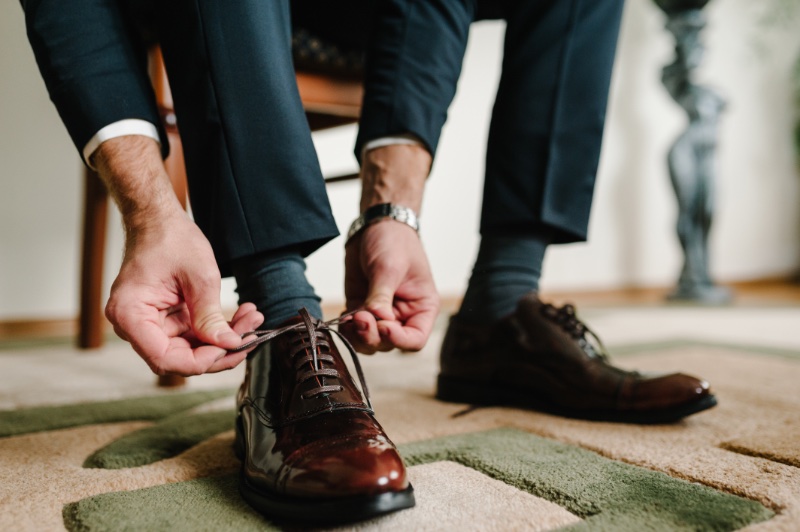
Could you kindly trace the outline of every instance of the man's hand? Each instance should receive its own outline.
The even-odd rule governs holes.
[[[241,305],[229,325],[223,316],[220,306],[220,274],[209,242],[180,206],[164,168],[157,143],[146,137],[126,136],[112,139],[102,143],[93,157],[100,176],[104,180],[121,211],[126,233],[126,248],[122,266],[112,288],[105,313],[120,337],[130,342],[134,349],[157,374],[193,375],[230,369],[245,359],[246,351],[228,355],[228,350],[243,345],[241,334],[254,329],[263,322],[263,316],[250,304]]]
[[[194,375],[231,369],[244,360],[248,352],[226,353],[242,344],[241,334],[253,330],[263,322],[263,316],[250,303],[240,306],[229,325],[223,316],[220,306],[220,276],[210,245],[195,224],[182,215],[174,219],[164,220],[163,229],[141,233],[129,239],[122,267],[113,287],[105,313],[120,337],[130,342],[133,348],[156,374]]]
[[[357,312],[351,321],[342,323],[340,330],[360,352],[370,354],[395,348],[406,350],[419,350],[426,344],[439,310],[439,300],[426,255],[418,235],[407,225],[386,219],[363,229],[347,243],[345,259],[345,291],[348,311],[364,306],[368,312]],[[360,206],[362,212],[374,205],[384,203],[396,203],[410,208],[419,214],[426,180],[432,164],[432,157],[423,146],[390,145],[370,150],[365,154],[361,170],[362,192]]]
[[[370,225],[348,243],[345,258],[345,291],[348,311],[364,306],[368,312],[357,312],[352,320],[344,323],[339,327],[358,351],[369,354],[399,348],[405,350],[419,350],[426,344],[439,310],[439,297],[435,287],[429,265],[419,237],[414,230],[403,224],[388,220]]]

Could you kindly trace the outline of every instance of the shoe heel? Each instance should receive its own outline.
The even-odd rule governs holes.
[[[443,375],[439,375],[437,381],[437,387],[436,398],[443,401],[458,403],[473,403],[476,399],[474,390],[474,386],[459,380],[453,379]]]

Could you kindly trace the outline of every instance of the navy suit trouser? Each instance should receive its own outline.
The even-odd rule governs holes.
[[[501,78],[494,106],[488,140],[481,225],[481,234],[548,234],[557,242],[585,240],[603,131],[608,93],[623,3],[617,0],[389,0],[382,2],[367,59],[366,92],[356,152],[370,139],[401,133],[414,133],[435,154],[449,105],[455,93],[471,22],[485,18],[503,18],[507,22]]]

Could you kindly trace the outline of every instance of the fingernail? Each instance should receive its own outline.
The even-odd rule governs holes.
[[[367,323],[357,321],[355,322],[357,330],[362,331],[362,332],[368,330],[369,326]]]

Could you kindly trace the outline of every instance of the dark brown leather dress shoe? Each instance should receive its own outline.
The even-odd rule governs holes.
[[[239,415],[237,420],[236,449],[243,463],[239,485],[241,494],[249,504],[269,518],[327,525],[366,519],[414,505],[413,489],[408,482],[403,462],[397,450],[374,417],[358,360],[352,352],[364,395],[360,393],[332,339],[328,325],[313,318],[303,309],[300,317],[287,322],[285,327],[267,333],[269,341],[248,356],[245,379],[238,394]]]
[[[575,315],[574,308],[570,305],[559,308],[541,302],[534,292],[521,299],[514,314],[487,326],[460,323],[456,317],[452,317],[441,351],[441,370],[438,380],[437,398],[447,401],[480,405],[507,405],[533,409],[574,418],[647,424],[673,422],[716,405],[716,398],[710,392],[708,383],[680,373],[657,376],[646,376],[636,372],[622,370],[611,365],[599,340]]]

